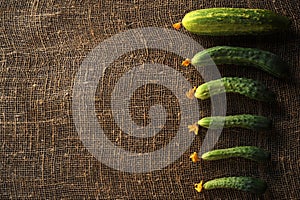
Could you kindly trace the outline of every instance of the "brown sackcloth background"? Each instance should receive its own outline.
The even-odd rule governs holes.
[[[300,135],[300,59],[300,36],[300,4],[298,0],[284,1],[235,0],[190,1],[185,0],[135,1],[122,0],[118,1],[74,1],[36,0],[26,1],[11,0],[0,2],[0,156],[0,199],[214,199],[295,199],[300,199]],[[254,47],[276,53],[289,63],[291,76],[286,80],[279,80],[262,71],[243,67],[220,67],[222,76],[241,76],[260,80],[277,94],[277,103],[272,104],[260,103],[238,95],[228,94],[228,107],[227,114],[251,113],[265,115],[274,121],[272,130],[260,132],[237,129],[224,130],[215,148],[223,148],[241,145],[255,145],[269,150],[272,155],[271,161],[266,164],[259,164],[243,159],[234,159],[211,162],[192,163],[189,158],[190,153],[199,150],[207,130],[202,129],[189,149],[175,162],[161,170],[142,174],[126,173],[111,169],[100,162],[85,148],[80,139],[72,118],[72,90],[75,76],[82,62],[89,52],[104,40],[118,33],[131,29],[151,26],[172,29],[172,24],[181,20],[185,13],[197,8],[230,7],[263,8],[272,10],[287,16],[291,19],[292,25],[290,32],[263,37],[200,37],[190,34],[183,29],[179,31],[192,37],[206,48],[219,45]],[[155,137],[144,139],[133,138],[123,133],[114,122],[110,106],[110,96],[115,84],[122,75],[134,66],[147,62],[165,64],[179,71],[195,86],[203,82],[201,77],[192,67],[184,68],[179,65],[184,58],[159,50],[149,49],[131,52],[122,56],[108,68],[103,79],[104,84],[99,83],[95,101],[99,121],[109,139],[116,145],[130,151],[141,153],[154,151],[163,147],[174,137],[178,128],[180,109],[177,98],[167,88],[152,84],[139,88],[133,95],[131,101],[131,112],[133,120],[140,125],[145,125],[150,122],[148,112],[151,105],[160,104],[166,107],[168,117],[165,126]],[[214,178],[241,175],[260,177],[268,182],[268,191],[262,196],[231,190],[215,190],[198,193],[194,190],[194,184],[199,182],[202,178],[206,181]],[[210,116],[210,101],[198,102],[201,107],[199,117]]]

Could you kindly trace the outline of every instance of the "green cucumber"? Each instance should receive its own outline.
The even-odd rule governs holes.
[[[208,190],[220,188],[235,189],[256,194],[261,195],[266,191],[267,187],[267,183],[264,181],[260,179],[251,177],[222,177],[224,178],[219,178],[212,180],[208,181],[202,185],[203,181],[202,180],[199,184],[195,184],[195,189],[199,192],[203,191],[202,190],[202,186],[205,190]]]
[[[239,146],[237,147],[230,148],[224,149],[219,149],[210,151],[203,154],[202,154],[201,158],[204,160],[217,160],[229,158],[234,157],[240,157],[248,159],[255,161],[260,162],[266,161],[270,159],[270,153],[260,148],[253,146]]]
[[[278,56],[270,52],[257,49],[253,48],[233,47],[227,46],[217,46],[210,48],[206,49],[196,54],[191,60],[191,64],[195,66],[205,66],[209,65],[213,62],[217,65],[227,64],[231,64],[245,66],[252,66],[267,72],[279,78],[283,78],[288,76],[288,72],[287,67],[289,65]]]
[[[287,17],[277,14],[272,11],[263,9],[230,8],[210,8],[206,9],[203,9],[192,11],[186,14],[182,20],[182,24],[189,32],[200,35],[220,36],[239,35],[253,35],[268,34],[276,32],[283,31],[288,29],[290,25],[290,21]]]
[[[249,129],[253,130],[257,130],[266,129],[271,127],[271,120],[263,116],[247,114],[240,114],[242,115],[222,116],[217,116],[207,117],[203,118],[197,122],[200,126],[211,129],[228,128],[237,127]]]
[[[196,90],[194,95],[195,97],[203,100],[215,95],[222,93],[227,92],[239,93],[240,94],[256,100],[268,102],[271,102],[275,100],[275,94],[266,88],[266,86],[259,82],[255,80],[251,79],[235,77],[223,77],[223,78],[207,82],[199,86]]]

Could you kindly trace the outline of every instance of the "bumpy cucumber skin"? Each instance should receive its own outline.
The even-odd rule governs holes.
[[[236,77],[223,77],[223,78],[207,82],[199,86],[196,90],[194,96],[199,99],[205,100],[214,95],[221,94],[219,93],[229,92],[238,93],[240,94],[256,100],[268,102],[273,102],[275,99],[275,94],[266,88],[266,86],[256,80]]]
[[[267,187],[267,186],[266,182],[262,180],[257,178],[247,177],[223,177],[225,178],[220,178],[208,181],[203,185],[203,188],[207,190],[219,188],[228,188],[235,189],[247,192],[249,192],[261,195],[262,194],[266,191]]]
[[[195,66],[201,66],[210,65],[213,61],[216,65],[227,64],[231,64],[245,66],[252,66],[267,72],[277,77],[282,78],[286,78],[288,75],[288,64],[284,61],[278,56],[270,52],[257,49],[253,48],[233,47],[227,46],[217,46],[210,48],[206,49],[198,53],[192,58],[191,63]]]
[[[229,158],[234,157],[240,157],[252,160],[258,162],[262,162],[266,161],[270,159],[270,153],[260,148],[253,146],[240,146],[236,147],[224,149],[221,149],[213,150],[205,153],[200,157],[204,160],[217,160]]]
[[[200,35],[220,36],[241,35],[259,35],[268,34],[276,32],[283,31],[289,28],[290,22],[288,18],[275,13],[269,10],[261,9],[230,8],[209,8],[207,9],[203,9],[192,11],[186,14],[182,20],[182,24],[189,32]]]
[[[271,120],[263,116],[247,114],[242,114],[242,115],[222,116],[215,116],[202,118],[202,119],[198,121],[198,124],[203,127],[212,129],[225,128],[239,127],[254,130],[258,130],[270,128],[272,123]]]

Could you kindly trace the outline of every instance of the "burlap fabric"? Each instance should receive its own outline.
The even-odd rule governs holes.
[[[0,2],[0,43],[1,47],[0,76],[0,199],[231,199],[300,199],[300,161],[299,157],[300,147],[300,112],[300,74],[299,21],[300,5],[299,1],[265,1],[253,0],[231,1],[227,0],[205,1],[147,1],[143,0],[139,1],[44,1],[40,0],[24,1],[11,0]],[[272,155],[271,161],[266,164],[259,164],[242,159],[234,159],[211,162],[192,163],[189,159],[190,152],[198,151],[206,132],[202,130],[191,146],[177,161],[158,171],[138,174],[117,171],[102,164],[83,145],[73,122],[72,113],[72,90],[76,73],[87,54],[101,42],[118,33],[131,29],[145,27],[159,27],[172,29],[172,23],[179,21],[188,11],[211,7],[238,7],[270,9],[287,16],[291,19],[292,27],[289,32],[265,37],[200,37],[187,33],[183,28],[179,31],[191,36],[205,48],[220,45],[255,47],[274,52],[286,60],[290,65],[291,79],[280,80],[258,70],[242,67],[220,67],[222,76],[241,76],[260,80],[278,95],[276,104],[258,103],[238,95],[228,95],[228,114],[248,113],[261,114],[271,118],[274,122],[272,130],[259,133],[241,129],[224,130],[215,148],[223,148],[241,145],[255,145],[269,150]],[[123,133],[114,122],[110,107],[110,96],[114,86],[122,74],[138,64],[149,62],[165,64],[179,71],[194,85],[204,82],[193,68],[182,68],[180,64],[183,58],[164,51],[149,49],[130,52],[122,56],[108,68],[103,79],[104,84],[99,83],[95,99],[96,108],[100,123],[109,139],[116,145],[130,151],[141,153],[154,151],[166,145],[174,136],[178,127],[180,110],[177,99],[167,88],[153,84],[147,85],[136,90],[131,99],[132,118],[139,125],[147,125],[149,118],[148,112],[151,105],[162,104],[168,112],[166,125],[155,137],[144,139],[133,138]],[[260,177],[268,182],[268,191],[261,197],[252,194],[231,190],[216,190],[197,193],[193,185],[202,179],[207,180],[219,177],[241,175]],[[210,101],[200,102],[201,107],[200,116],[208,116],[210,112]]]

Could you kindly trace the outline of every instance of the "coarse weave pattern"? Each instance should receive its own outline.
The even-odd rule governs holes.
[[[281,0],[266,1],[254,0],[207,0],[203,1],[181,0],[135,1],[123,0],[100,1],[92,0],[81,1],[29,0],[1,0],[0,5],[0,167],[0,199],[173,199],[257,199],[300,200],[300,113],[300,38],[300,4],[298,0],[285,1]],[[202,37],[191,34],[183,29],[178,30],[192,37],[205,48],[221,45],[252,47],[270,51],[280,56],[290,64],[291,79],[281,80],[273,77],[264,72],[252,68],[232,66],[219,67],[222,76],[235,76],[255,79],[260,81],[277,94],[277,103],[271,104],[261,103],[236,94],[228,94],[227,99],[227,115],[247,113],[265,115],[273,120],[272,130],[257,132],[241,129],[225,129],[214,148],[226,148],[241,145],[254,145],[271,151],[271,161],[266,164],[259,164],[243,159],[235,159],[195,163],[190,162],[189,155],[200,148],[206,132],[203,128],[188,150],[175,162],[161,170],[140,174],[121,172],[110,168],[100,162],[85,148],[74,125],[72,113],[72,91],[75,76],[82,62],[90,51],[103,41],[118,33],[135,28],[150,27],[172,28],[172,24],[181,20],[185,13],[197,9],[211,7],[237,7],[269,9],[289,17],[292,23],[291,30],[285,33],[259,37]],[[180,65],[184,58],[156,49],[146,49],[131,52],[120,57],[107,70],[102,80],[104,84],[99,83],[95,97],[96,113],[107,137],[117,146],[122,147],[126,150],[139,153],[152,152],[165,146],[175,136],[180,120],[180,109],[177,98],[167,88],[151,83],[135,91],[131,99],[131,109],[132,119],[139,125],[143,126],[149,123],[149,110],[152,105],[161,104],[166,108],[167,116],[165,127],[154,137],[141,139],[131,137],[121,131],[114,122],[110,106],[110,97],[115,84],[122,75],[135,66],[146,62],[163,64],[172,67],[178,71],[193,85],[204,83],[201,77],[192,67],[185,68]],[[206,181],[214,178],[243,175],[258,177],[268,182],[268,191],[261,197],[256,195],[229,189],[205,191],[198,194],[193,186],[203,178]],[[198,101],[201,108],[200,117],[210,116],[210,101]]]

